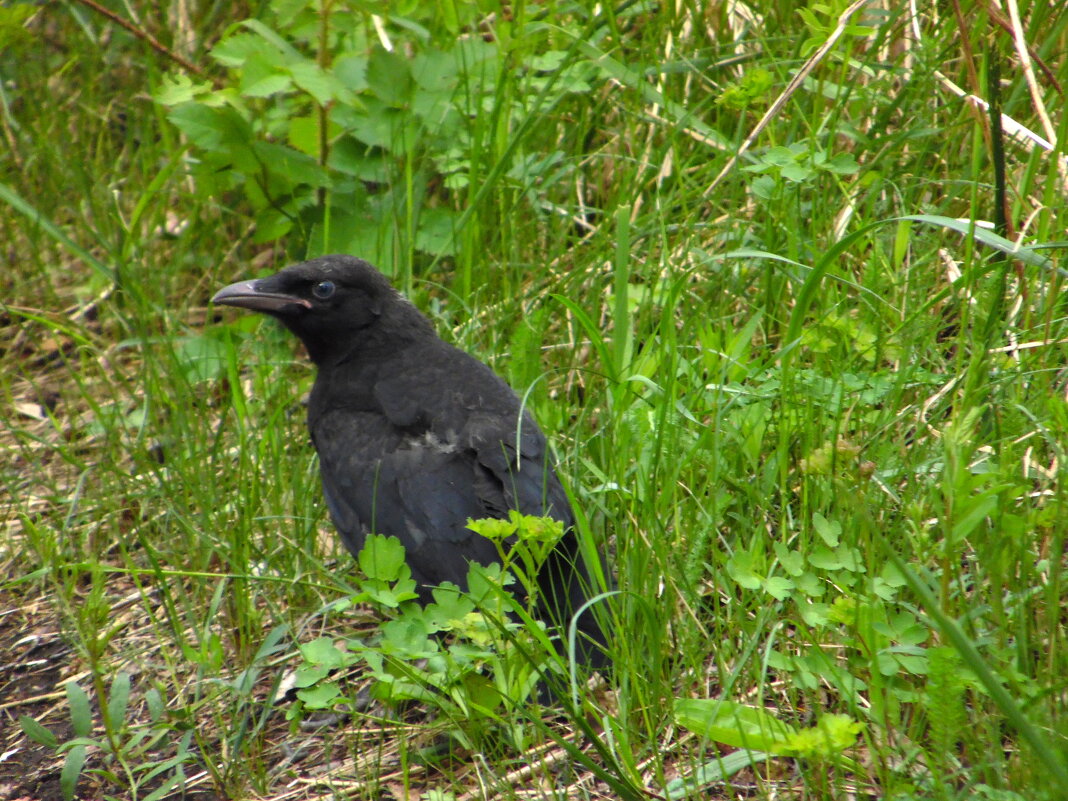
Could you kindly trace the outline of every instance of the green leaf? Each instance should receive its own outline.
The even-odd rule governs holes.
[[[427,636],[431,633],[425,621],[418,615],[407,615],[385,622],[381,628],[382,638],[379,648],[383,654],[407,660],[413,660],[431,657],[440,651],[437,640]]]
[[[320,119],[318,115],[304,116],[290,118],[287,140],[290,146],[318,161],[320,152]]]
[[[776,541],[773,546],[777,558],[785,571],[791,576],[796,578],[801,575],[804,571],[805,562],[803,554],[798,551],[792,551],[780,542]]]
[[[183,74],[164,75],[160,85],[153,94],[153,98],[157,103],[167,106],[174,106],[193,101],[199,96],[211,91],[211,85],[208,81],[196,83],[187,75]]]
[[[107,715],[112,726],[117,729],[124,726],[131,688],[130,675],[124,672],[119,672],[112,681],[107,707]]]
[[[778,600],[783,600],[788,597],[794,586],[793,582],[784,577],[769,577],[763,581],[764,590]]]
[[[258,244],[277,240],[289,232],[293,227],[293,219],[281,210],[273,208],[266,208],[255,217],[255,232],[252,238],[252,242]]]
[[[842,530],[842,524],[836,521],[830,521],[817,511],[813,516],[813,526],[817,533],[827,546],[834,548],[838,546]]]
[[[438,208],[430,208],[422,211],[419,216],[415,242],[416,248],[425,253],[436,256],[452,256],[455,251],[455,237],[456,225],[460,215],[450,209]]]
[[[160,692],[155,688],[150,688],[144,695],[149,714],[150,721],[154,723],[159,721],[165,712],[166,706]]]
[[[432,590],[434,602],[425,608],[425,619],[431,628],[438,631],[450,631],[461,624],[467,615],[473,612],[475,608],[474,602],[456,586],[450,583],[446,583]]]
[[[843,714],[828,714],[820,717],[816,726],[800,730],[790,735],[785,746],[785,752],[802,757],[826,759],[838,755],[855,744],[858,736],[863,731],[864,725]]]
[[[502,615],[513,603],[511,594],[505,588],[514,581],[511,574],[503,571],[501,564],[497,563],[486,565],[473,561],[469,564],[468,581],[468,594],[474,602],[476,606],[485,611]]]
[[[325,106],[335,100],[350,102],[349,93],[344,84],[332,75],[327,73],[314,61],[306,59],[289,65],[289,71],[295,84],[313,97],[320,106]]]
[[[331,178],[313,158],[285,145],[271,142],[254,141],[251,146],[261,166],[274,176],[281,178],[288,186],[306,185],[316,187],[330,187]]]
[[[372,53],[367,65],[366,78],[369,88],[377,97],[388,105],[397,108],[404,106],[410,98],[413,83],[409,60],[399,53],[388,51],[377,45]]]
[[[851,572],[860,573],[866,572],[866,568],[859,550],[843,544],[836,549],[835,553],[841,568]]]
[[[263,52],[270,47],[261,36],[247,32],[233,34],[222,39],[211,49],[210,54],[213,59],[225,67],[236,68],[243,67],[248,60],[255,56],[263,57]]]
[[[797,588],[809,597],[821,597],[826,593],[827,587],[825,583],[815,574],[808,572],[804,572],[800,576],[796,577],[795,581]]]
[[[362,588],[368,601],[392,609],[399,608],[402,603],[417,598],[416,583],[410,577],[400,579],[392,583],[388,583],[377,581],[363,583]]]
[[[743,588],[753,590],[758,589],[761,585],[762,577],[754,570],[754,558],[749,554],[738,550],[727,562],[727,571],[731,578]]]
[[[307,664],[299,666],[294,673],[293,681],[296,688],[305,688],[310,687],[318,683],[331,674],[332,668],[324,665],[310,665]]]
[[[251,126],[230,107],[213,108],[196,102],[190,102],[172,108],[167,118],[186,135],[197,147],[213,152],[224,146],[233,147],[246,147],[252,136]]]
[[[750,182],[750,189],[757,198],[764,200],[769,200],[774,199],[778,185],[773,177],[766,175],[762,175]]]
[[[331,669],[341,667],[351,663],[353,656],[350,652],[340,649],[331,637],[321,637],[299,646],[302,656],[306,662]]]
[[[341,690],[336,682],[326,682],[312,687],[297,690],[297,696],[309,709],[323,709],[332,707],[334,700],[341,696]]]
[[[76,737],[89,737],[92,731],[92,714],[90,700],[87,694],[76,682],[70,681],[65,684],[65,688],[72,721],[72,731]]]
[[[290,76],[280,73],[273,73],[268,75],[258,76],[253,80],[243,81],[241,87],[242,94],[248,97],[268,97],[272,95],[282,93],[290,90],[293,84]]]
[[[502,542],[515,534],[518,527],[515,521],[496,518],[488,518],[477,520],[469,518],[466,524],[466,528],[485,538],[498,542]]]
[[[358,562],[361,569],[368,578],[376,579],[387,582],[392,582],[400,579],[406,568],[404,547],[398,538],[373,534],[368,536],[366,541],[358,556]]]
[[[241,25],[256,33],[275,49],[289,62],[295,62],[303,59],[303,54],[291,45],[287,39],[257,19],[248,19],[243,21]]]
[[[67,801],[74,799],[78,779],[86,760],[86,745],[75,745],[67,754],[60,776],[60,787],[63,797]]]
[[[809,626],[818,627],[826,625],[829,619],[829,606],[825,603],[798,603],[798,609],[803,621]]]
[[[351,119],[348,124],[351,135],[366,145],[381,148],[392,153],[407,153],[412,144],[414,124],[410,118],[397,110],[389,107],[376,98],[369,98],[365,101],[366,112]]]
[[[352,54],[340,57],[335,60],[332,67],[334,76],[345,88],[354,93],[361,92],[368,88],[367,77],[368,57],[361,55]]]
[[[51,748],[58,748],[59,742],[54,734],[35,719],[27,715],[20,715],[19,720],[20,727],[27,737],[36,742]]]
[[[859,166],[853,154],[851,153],[838,153],[822,165],[823,169],[838,174],[851,174],[855,173],[859,170]]]
[[[968,536],[989,516],[997,510],[999,499],[997,490],[989,490],[976,497],[968,499],[965,506],[965,512],[956,519],[952,531],[953,542],[958,543]]]
[[[381,151],[374,150],[358,139],[348,136],[343,136],[335,142],[330,152],[328,164],[331,168],[368,182],[379,183],[387,182],[389,173],[387,159]],[[332,209],[333,213],[338,214],[338,209]]]
[[[26,22],[39,10],[35,3],[8,3],[0,7],[0,53],[15,45],[28,44],[33,38],[33,33],[27,27]]]
[[[809,563],[814,567],[825,570],[833,571],[842,569],[843,566],[836,554],[826,547],[818,547],[811,552],[808,557]]]
[[[509,515],[510,519],[517,523],[517,533],[520,541],[531,543],[552,544],[556,543],[563,534],[563,522],[547,516],[523,515],[511,509]]]
[[[795,143],[794,145],[788,146],[774,146],[768,149],[762,160],[769,164],[777,166],[781,168],[797,164],[799,159],[807,155],[807,147],[801,143]]]
[[[780,173],[783,178],[795,183],[800,183],[805,181],[813,175],[813,170],[806,166],[799,164],[790,164],[782,167]]]
[[[675,716],[678,723],[705,738],[735,747],[772,753],[784,753],[789,737],[797,732],[794,727],[778,719],[764,709],[731,702],[711,699],[677,699],[675,703]]]

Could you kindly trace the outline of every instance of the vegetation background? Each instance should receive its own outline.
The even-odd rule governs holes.
[[[0,7],[0,282],[0,478],[0,798],[581,798],[1062,799],[1068,783],[1068,644],[1065,625],[1068,405],[1065,295],[1068,15],[1062,2],[581,2],[282,0],[247,4],[200,0],[161,4],[86,0]],[[318,730],[295,700],[271,700],[309,642],[375,628],[362,611],[338,608],[359,578],[325,520],[301,403],[313,372],[292,340],[268,322],[207,307],[215,288],[324,252],[360,254],[388,271],[449,339],[488,361],[522,393],[553,441],[588,535],[608,541],[621,590],[612,691],[587,691],[562,715],[530,713],[476,725],[441,708],[370,709]]]

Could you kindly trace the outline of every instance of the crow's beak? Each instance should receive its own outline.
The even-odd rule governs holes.
[[[212,303],[239,307],[266,313],[290,313],[303,309],[311,309],[311,304],[308,300],[293,295],[257,288],[263,281],[249,280],[231,284],[218,291],[212,298]]]

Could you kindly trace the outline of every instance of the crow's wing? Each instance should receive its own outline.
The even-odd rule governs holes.
[[[511,508],[529,514],[550,514],[570,527],[572,518],[567,498],[549,463],[545,439],[529,415],[520,416],[518,399],[505,384],[482,364],[449,348],[445,358],[427,362],[437,368],[392,371],[387,379],[374,382],[374,411],[356,411],[343,400],[316,410],[310,426],[319,456],[324,492],[331,516],[349,550],[357,554],[369,532],[397,536],[404,546],[416,582],[430,587],[447,580],[465,588],[469,561],[487,564],[498,560],[494,544],[466,528],[468,518],[505,517]]]

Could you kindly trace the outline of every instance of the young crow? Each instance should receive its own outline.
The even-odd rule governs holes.
[[[465,528],[469,518],[507,518],[509,510],[552,517],[563,523],[565,532],[539,574],[543,619],[564,626],[595,591],[577,546],[572,509],[552,465],[545,437],[509,387],[485,365],[439,338],[428,320],[369,263],[347,255],[331,255],[291,266],[270,277],[231,284],[214,295],[213,302],[259,311],[277,318],[303,342],[318,371],[309,402],[308,425],[318,454],[324,495],[333,521],[350,553],[358,554],[369,531],[400,538],[423,603],[431,601],[430,588],[448,580],[465,589],[469,561],[487,564],[499,561],[494,543]],[[579,617],[579,659],[591,667],[603,667],[605,638],[589,609]]]

